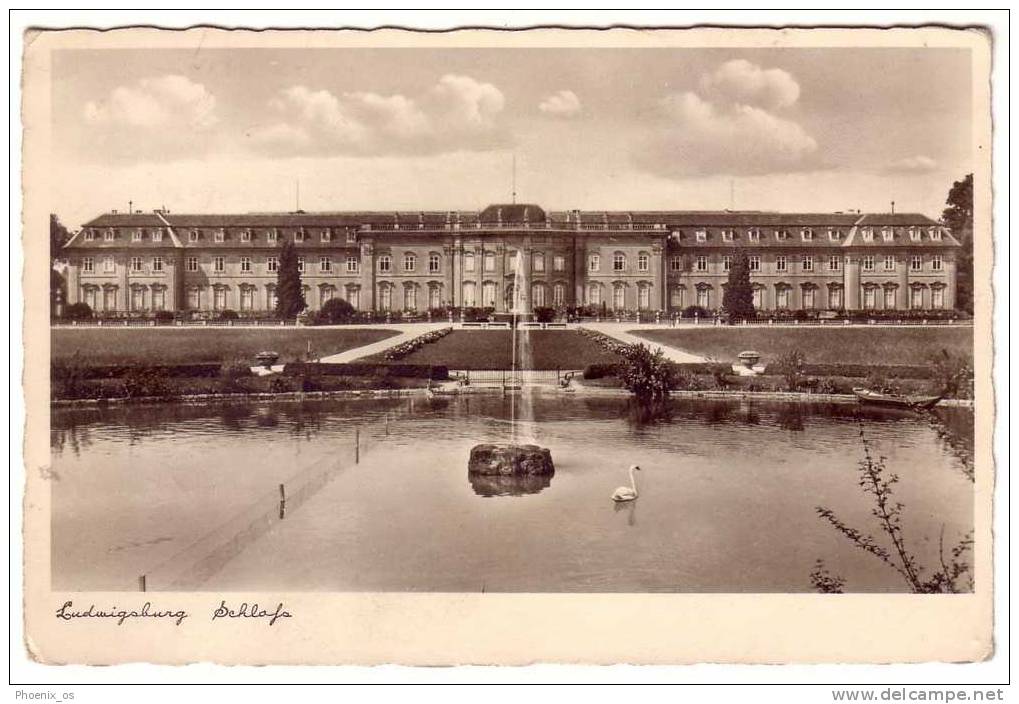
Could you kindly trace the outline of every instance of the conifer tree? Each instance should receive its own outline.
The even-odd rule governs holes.
[[[753,290],[750,278],[749,261],[745,252],[741,250],[736,252],[729,273],[728,281],[723,298],[723,309],[727,315],[729,324],[733,324],[746,320],[753,320],[756,316],[753,299]]]
[[[291,241],[285,241],[280,249],[277,274],[277,301],[276,314],[278,318],[285,319],[294,318],[306,308],[306,303],[304,298],[300,273],[298,269],[298,258],[295,246]]]

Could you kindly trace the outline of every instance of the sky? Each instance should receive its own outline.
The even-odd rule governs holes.
[[[108,210],[167,208],[178,213],[303,210],[471,210],[511,199],[515,159],[517,200],[553,209],[753,209],[816,212],[856,209],[886,212],[894,199],[897,211],[940,216],[950,184],[972,170],[969,50],[928,48],[616,49],[357,49],[155,49],[61,50],[54,53],[52,81],[53,142],[52,210],[72,229]]]

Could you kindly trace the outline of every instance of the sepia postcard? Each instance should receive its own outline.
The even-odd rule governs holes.
[[[550,29],[457,32],[203,29],[31,30],[23,58],[26,447],[24,612],[27,656],[42,664],[588,664],[972,662],[993,655],[991,224],[990,33],[941,27],[878,29]]]

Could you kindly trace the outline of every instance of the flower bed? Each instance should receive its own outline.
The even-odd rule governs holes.
[[[454,330],[450,327],[436,330],[421,335],[387,350],[384,354],[384,358],[389,361],[396,361],[403,358],[427,344],[434,342],[442,338],[451,333]]]

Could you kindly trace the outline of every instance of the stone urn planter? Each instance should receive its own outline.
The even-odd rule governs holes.
[[[272,351],[264,351],[258,353],[255,357],[256,363],[267,369],[271,368],[271,366],[277,362],[279,358],[279,353]]]
[[[742,376],[752,376],[761,374],[765,371],[765,366],[759,363],[761,356],[759,352],[749,350],[741,352],[737,355],[737,362],[732,365],[733,372]]]

